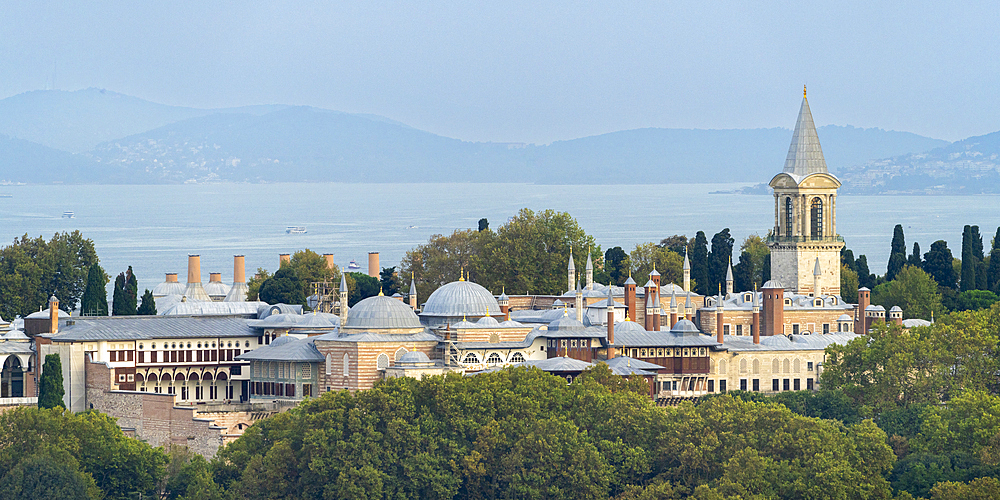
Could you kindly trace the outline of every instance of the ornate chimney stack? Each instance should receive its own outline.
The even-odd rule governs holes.
[[[764,312],[764,322],[763,335],[784,335],[784,322],[783,318],[784,306],[784,288],[781,283],[775,280],[771,280],[763,285],[762,289]]]
[[[59,302],[55,295],[52,295],[49,300],[49,312],[50,322],[48,332],[51,333],[58,333],[59,309]]]
[[[871,291],[867,287],[863,287],[858,290],[858,303],[855,312],[855,321],[854,332],[857,334],[868,334],[868,325],[866,317],[866,313],[867,307],[871,305],[871,301],[870,297]]]
[[[636,283],[633,279],[630,272],[628,279],[624,282],[626,313],[633,321],[637,318],[636,303]]]
[[[616,355],[614,331],[615,329],[615,309],[613,296],[610,285],[608,288],[607,305],[607,339],[608,343],[607,356],[608,360],[613,359]]]
[[[234,255],[234,269],[233,267],[234,278],[233,284],[223,302],[245,302],[249,290],[246,283],[245,272],[245,257],[242,255]]]
[[[200,255],[189,255],[188,276],[188,282],[184,294],[188,301],[212,301],[202,285],[200,275]]]
[[[755,285],[755,289],[753,297],[752,310],[751,335],[752,335],[754,344],[760,344],[760,305],[758,296]]]
[[[368,257],[368,272],[369,276],[378,279],[380,276],[381,267],[380,269],[380,261],[379,252],[369,252]]]

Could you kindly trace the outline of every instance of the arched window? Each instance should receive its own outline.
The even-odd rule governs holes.
[[[495,366],[503,363],[503,361],[499,354],[494,352],[489,355],[485,363],[489,366]]]
[[[783,362],[783,372],[786,373],[790,373],[790,361],[786,358]]]
[[[811,207],[811,237],[823,237],[823,201],[818,197],[812,200]]]
[[[721,374],[726,374],[727,372],[727,366],[726,360],[723,359],[719,361],[718,366],[718,373]]]
[[[403,347],[400,347],[395,353],[394,360],[397,361],[405,354],[409,351]]]
[[[800,373],[801,365],[800,359],[796,358],[793,363],[793,367],[794,373]]]
[[[760,372],[760,362],[758,359],[754,359],[753,362],[753,373],[755,374],[759,374]]]
[[[350,370],[350,360],[349,355],[345,353],[343,357],[343,367],[342,371],[344,376],[349,376]]]
[[[511,355],[509,362],[512,363],[521,363],[525,362],[525,359],[521,352],[516,352]]]
[[[740,372],[745,374],[747,370],[747,366],[746,359],[742,359],[741,361],[740,359]]]
[[[793,232],[793,205],[792,201],[789,196],[785,201],[785,225],[784,229],[785,233],[784,236],[791,236]]]
[[[326,356],[326,370],[325,368],[326,375],[332,375],[333,365],[333,358],[332,353]]]
[[[462,361],[463,364],[475,364],[479,363],[479,359],[477,355],[471,352],[466,354]]]
[[[774,359],[772,363],[772,373],[780,373],[780,362],[778,359]]]
[[[377,359],[377,369],[381,370],[386,369],[389,365],[389,359],[387,355],[381,352]]]

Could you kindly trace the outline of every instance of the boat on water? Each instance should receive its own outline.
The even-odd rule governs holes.
[[[4,193],[0,193],[0,198],[13,198],[13,196],[12,194]]]
[[[75,213],[72,211],[64,211],[62,215],[62,218],[72,219],[75,218]]]
[[[355,262],[357,261],[353,260],[352,259],[348,265],[348,269],[355,270],[360,269],[360,265]]]
[[[305,234],[307,231],[305,226],[287,226],[286,229],[286,233],[291,234]]]

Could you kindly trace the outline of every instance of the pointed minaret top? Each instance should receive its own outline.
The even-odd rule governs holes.
[[[693,307],[692,302],[692,295],[689,291],[687,295],[685,307],[689,309]]]
[[[726,281],[729,282],[734,281],[733,274],[732,259],[730,258],[726,276]]]
[[[591,256],[589,250],[588,252],[586,266],[585,270],[589,271],[593,270],[593,265]]]
[[[820,263],[818,256],[815,261],[814,272],[814,276],[820,276],[822,275]]]
[[[411,281],[409,294],[413,295],[417,294],[416,293],[415,281],[413,273],[411,271]]]
[[[570,250],[570,251],[568,267],[568,270],[573,271],[575,270],[575,266],[573,256],[572,246]]]
[[[815,173],[827,173],[828,171],[808,103],[805,97],[805,89],[802,103],[784,167],[783,172],[803,177]]]
[[[672,290],[671,295],[670,307],[674,310],[677,306],[676,296],[676,292]]]
[[[685,250],[685,253],[683,265],[683,270],[690,270],[690,264],[688,256],[687,250]]]
[[[342,292],[347,292],[348,290],[346,280],[346,274],[342,273],[340,286],[339,291]]]

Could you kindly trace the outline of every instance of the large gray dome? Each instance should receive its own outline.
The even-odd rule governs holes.
[[[154,297],[161,297],[169,295],[184,295],[186,288],[186,284],[177,282],[164,282],[156,285],[151,292]]]
[[[380,295],[364,299],[349,309],[346,328],[417,328],[422,327],[418,317],[409,307],[399,300]]]
[[[446,284],[432,293],[425,304],[421,315],[433,316],[456,317],[466,316],[475,317],[501,313],[500,305],[489,290],[478,284],[468,281],[461,280]]]

